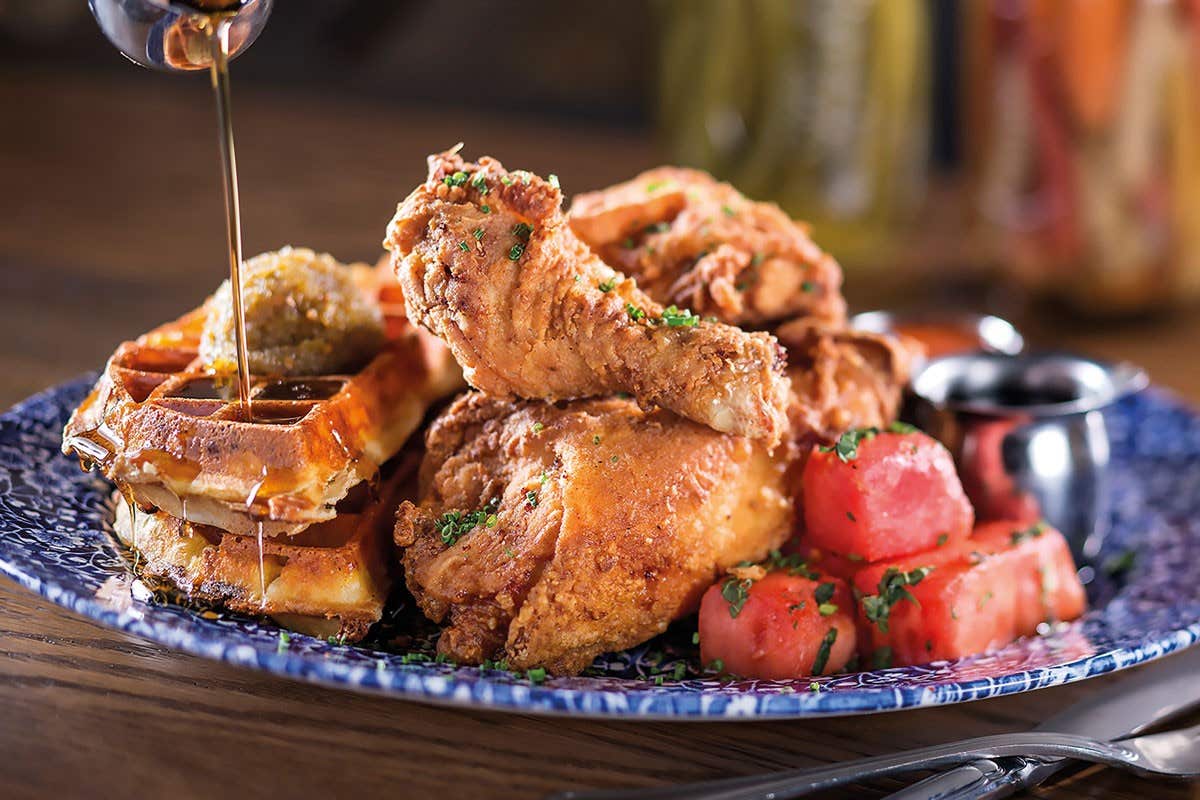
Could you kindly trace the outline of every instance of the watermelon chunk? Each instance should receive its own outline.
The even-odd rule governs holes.
[[[1072,620],[1086,609],[1086,598],[1064,536],[1044,523],[1032,526],[1010,521],[982,524],[970,539],[938,550],[864,568],[853,579],[859,596],[860,646],[868,664],[901,666],[984,653],[1001,647],[1021,636],[1034,634],[1041,623]]]
[[[974,522],[974,512],[966,496],[949,452],[936,440],[920,432],[855,431],[845,434],[834,449],[815,448],[805,466],[802,482],[806,542],[812,546],[862,562],[874,562],[923,552],[967,538]]]
[[[856,628],[854,598],[844,581],[829,577],[810,578],[808,574],[791,574],[783,570],[768,572],[754,580],[753,567],[737,571],[708,589],[702,600],[699,617],[699,632],[702,660],[707,667],[716,664],[720,671],[748,678],[784,680],[803,676],[829,674],[842,670],[856,654]]]

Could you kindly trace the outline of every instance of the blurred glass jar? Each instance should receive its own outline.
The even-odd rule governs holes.
[[[850,268],[887,263],[898,239],[921,205],[928,168],[929,83],[929,10],[925,0],[668,0],[660,3],[662,39],[658,107],[659,124],[672,157],[681,163],[702,168],[730,182],[752,198],[776,200],[791,214],[812,223],[815,239]]]
[[[1200,0],[971,0],[964,20],[964,136],[971,182],[983,219],[997,234],[997,256],[1007,272],[1032,293],[1060,298],[1086,314],[1119,315],[1140,313],[1200,298]]]

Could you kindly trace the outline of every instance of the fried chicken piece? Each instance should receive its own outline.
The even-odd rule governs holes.
[[[774,337],[700,319],[689,312],[658,305],[630,280],[622,280],[573,234],[562,211],[559,188],[527,172],[508,172],[490,157],[471,164],[452,152],[429,157],[429,178],[402,203],[390,225],[385,245],[391,252],[410,316],[447,342],[472,386],[499,397],[563,399],[630,393],[646,406],[658,405],[720,431],[778,443],[786,427],[787,386],[783,352]]]
[[[885,426],[895,419],[913,362],[922,352],[921,345],[914,339],[822,325],[804,318],[782,325],[776,333],[788,349],[788,371],[792,384],[792,400],[789,410],[793,439],[830,442],[850,428]]]
[[[432,424],[421,473],[420,504],[403,503],[398,511],[395,541],[401,547],[408,586],[429,619],[449,623],[439,639],[439,652],[462,664],[504,657],[515,670],[542,667],[556,674],[578,674],[599,654],[633,646],[663,631],[671,621],[694,611],[704,590],[726,569],[742,561],[760,559],[781,543],[791,525],[791,507],[783,486],[783,463],[770,457],[762,442],[720,434],[661,409],[645,411],[632,401],[613,398],[555,404],[503,400],[473,392],[460,397]]]
[[[703,171],[675,167],[661,167],[643,173],[625,183],[574,197],[569,216],[571,228],[611,266],[636,278],[645,292],[661,302],[680,305],[730,324],[758,326],[804,315],[831,325],[842,325],[847,308],[840,292],[842,273],[836,261],[813,243],[804,224],[792,220],[776,204],[751,201],[727,183],[719,182]]]

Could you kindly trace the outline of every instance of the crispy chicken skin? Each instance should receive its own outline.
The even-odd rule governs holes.
[[[793,439],[829,442],[850,428],[885,426],[895,419],[899,409],[903,387],[907,383],[913,362],[922,352],[921,345],[913,339],[882,335],[846,328],[826,326],[806,319],[800,319],[782,325],[776,332],[788,350],[788,370],[792,383],[792,400],[789,411]]]
[[[572,229],[612,267],[636,278],[643,290],[662,303],[685,306],[703,315],[713,315],[728,324],[758,326],[800,316],[815,318],[836,326],[844,321],[846,306],[840,292],[842,273],[836,261],[812,242],[806,225],[792,220],[775,204],[750,201],[729,184],[719,182],[703,171],[674,167],[658,167],[618,185],[574,197],[569,216]]]
[[[574,235],[561,209],[559,188],[525,171],[508,172],[493,158],[467,164],[455,151],[429,157],[429,179],[403,201],[389,227],[385,247],[389,248],[410,316],[447,342],[471,385],[497,397],[557,400],[629,392],[645,406],[658,405],[720,431],[777,443],[786,431],[788,387],[782,350],[772,336],[670,313],[640,290],[632,280],[622,280]]]
[[[741,561],[761,559],[787,535],[792,514],[783,483],[784,464],[770,457],[762,442],[720,434],[663,410],[644,411],[633,401],[613,398],[554,404],[505,400],[470,392],[453,403],[431,426],[421,473],[420,502],[400,505],[395,538],[403,557],[408,586],[429,619],[448,624],[439,641],[439,652],[462,664],[503,657],[515,670],[541,666],[555,674],[577,674],[599,654],[635,645],[663,631],[671,621],[695,610],[701,594],[724,570]],[[477,525],[446,527],[447,514],[467,514],[482,509]]]

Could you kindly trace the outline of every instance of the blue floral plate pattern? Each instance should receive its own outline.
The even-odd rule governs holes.
[[[600,658],[582,677],[548,678],[434,662],[423,648],[400,653],[386,636],[361,646],[340,645],[297,634],[285,635],[271,622],[229,614],[206,613],[136,589],[126,551],[113,539],[109,526],[111,488],[59,453],[61,426],[93,382],[89,376],[36,395],[0,418],[0,572],[50,600],[104,624],[192,654],[307,681],[425,701],[531,713],[670,718],[777,718],[866,713],[975,700],[1071,682],[1134,665],[1195,644],[1200,638],[1200,416],[1164,392],[1151,391],[1124,401],[1107,414],[1113,440],[1112,531],[1101,560],[1117,570],[1099,569],[1089,588],[1093,609],[1082,620],[1012,644],[998,652],[953,661],[791,682],[720,680],[699,670],[689,630],[677,630],[638,648]]]

